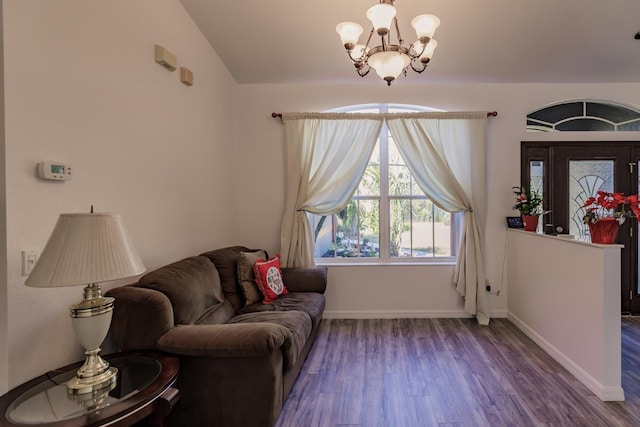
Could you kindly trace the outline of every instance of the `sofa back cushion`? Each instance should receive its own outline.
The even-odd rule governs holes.
[[[239,286],[237,270],[238,259],[241,252],[252,252],[256,251],[242,246],[233,246],[219,249],[200,254],[209,258],[215,266],[219,274],[223,293],[226,299],[230,301],[235,311],[239,311],[245,304],[244,296]]]
[[[175,324],[182,324],[187,325],[199,323],[202,319],[211,318],[212,313],[221,307],[226,312],[223,307],[225,300],[222,290],[220,278],[216,268],[208,258],[203,256],[193,256],[170,264],[148,273],[139,279],[138,286],[157,290],[165,294],[171,302],[173,308]],[[231,316],[226,314],[222,316],[214,316],[219,323],[225,323]]]

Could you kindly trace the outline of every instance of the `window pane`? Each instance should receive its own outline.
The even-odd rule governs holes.
[[[393,139],[389,133],[388,144],[388,150],[389,164],[406,165]]]
[[[310,220],[315,239],[315,247],[314,254],[315,258],[379,257],[379,200],[361,200],[353,199],[344,210],[333,216],[326,216],[311,215]]]
[[[326,216],[307,214],[313,235],[314,239],[314,258],[329,257],[333,257],[336,255],[333,247],[334,235],[333,230],[334,216]]]
[[[451,214],[433,205],[434,213],[434,226],[433,230],[434,242],[434,248],[433,255],[437,258],[442,256],[447,257],[453,255],[451,242],[452,230]],[[432,203],[429,200],[428,203]]]
[[[412,222],[411,226],[412,236],[412,241],[413,245],[411,249],[411,253],[413,257],[420,257],[433,256],[434,233],[433,232],[433,205],[431,201],[423,200],[412,200]]]
[[[571,102],[550,106],[531,113],[526,117],[549,123],[556,123],[567,118],[583,116],[584,110],[584,106],[583,102]]]
[[[377,141],[372,154],[372,155],[357,190],[356,195],[361,196],[380,196],[380,155],[379,144]]]
[[[618,126],[618,130],[621,131],[640,131],[640,120],[636,120],[628,123],[623,124]]]
[[[411,257],[411,217],[410,210],[411,208],[409,199],[396,199],[390,201],[390,257]]]
[[[570,178],[569,187],[569,233],[575,236],[576,239],[584,240],[588,240],[588,227],[581,221],[586,211],[583,207],[585,202],[589,197],[597,195],[597,191],[614,192],[614,162],[610,160],[589,160],[579,161],[573,160],[569,162],[569,174]]]
[[[597,119],[583,118],[578,118],[555,125],[558,131],[614,131],[615,129],[614,125]]]
[[[624,122],[638,118],[638,112],[632,110],[621,106],[602,103],[586,102],[586,115],[589,116],[602,118],[610,121],[614,123],[619,123]]]
[[[535,161],[530,161],[530,177],[529,186],[532,191],[536,191],[544,200],[544,161],[537,161],[533,160]],[[539,221],[538,225],[537,232],[541,232],[544,228],[544,219],[543,221]]]
[[[533,160],[535,161],[530,161],[530,189],[539,193],[541,197],[544,197],[543,191],[544,187],[544,161],[537,161]]]
[[[366,168],[357,190],[356,196],[380,196],[380,164],[376,165],[370,164]]]
[[[409,170],[401,156],[399,151],[396,145],[390,136],[389,138],[389,196],[396,196],[424,195],[413,179]]]
[[[411,195],[412,186],[411,188],[412,181],[409,170],[406,166],[390,165],[389,168],[389,194],[392,196],[407,196]]]
[[[360,219],[359,228],[360,232],[359,249],[359,256],[364,257],[373,257],[378,258],[380,255],[379,251],[380,235],[380,212],[379,207],[380,205],[378,200],[359,200],[358,203],[360,215]]]
[[[340,257],[349,257],[358,255],[358,250],[357,243],[359,239],[358,218],[358,201],[352,200],[343,211],[339,212],[335,218],[335,227],[334,244],[335,256]]]
[[[527,120],[527,131],[538,131],[542,132],[553,131],[553,126],[550,124],[531,120]]]
[[[451,214],[436,207],[430,200],[402,199],[398,199],[390,201],[390,212],[391,222],[390,239],[391,257],[419,258],[443,256],[447,257],[452,255],[451,246]]]

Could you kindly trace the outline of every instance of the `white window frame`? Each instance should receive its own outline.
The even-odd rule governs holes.
[[[391,200],[428,200],[427,196],[399,196],[389,195],[389,154],[388,145],[390,134],[385,121],[379,135],[380,161],[380,196],[354,195],[350,200],[377,200],[379,204],[379,210],[380,214],[379,257],[350,257],[346,258],[338,257],[324,258],[326,257],[315,258],[316,265],[382,265],[386,264],[399,265],[414,265],[418,264],[429,265],[456,265],[457,256],[422,257],[390,257],[390,204]],[[416,111],[423,112],[444,111],[435,108],[420,106],[396,104],[386,104],[382,103],[350,106],[329,110],[327,112],[365,112],[386,113],[393,110],[400,110],[404,112],[412,112]],[[455,245],[452,252],[457,253],[457,246],[459,242],[454,242],[452,238],[451,245]],[[452,224],[457,223],[461,224],[461,218],[455,221],[452,214]]]

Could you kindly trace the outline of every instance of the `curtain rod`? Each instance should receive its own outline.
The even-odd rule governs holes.
[[[273,117],[271,118],[279,118],[282,122],[282,113],[280,113],[272,112],[271,116]],[[487,117],[495,117],[498,115],[497,111],[490,111],[492,112],[487,112]]]

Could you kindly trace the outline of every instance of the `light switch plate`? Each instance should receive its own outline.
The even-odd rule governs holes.
[[[28,250],[22,250],[22,276],[28,276],[33,269],[36,263],[38,258],[38,254],[36,251]]]

